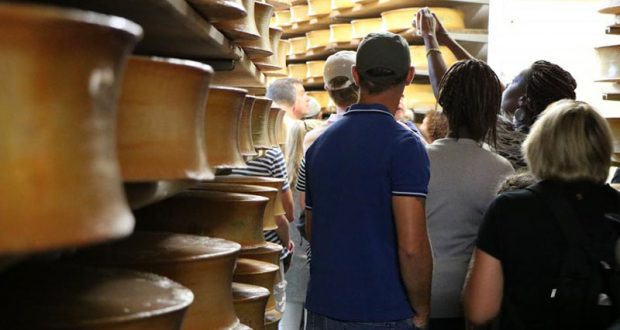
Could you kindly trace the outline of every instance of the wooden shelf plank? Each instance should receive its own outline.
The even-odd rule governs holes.
[[[266,81],[265,77],[243,51],[241,51],[241,56],[239,60],[232,62],[232,67],[226,68],[223,64],[227,63],[224,61],[204,61],[208,64],[212,65],[216,71],[212,80],[212,84],[239,87],[264,88]]]
[[[355,50],[357,47],[357,42],[352,42],[348,44],[330,44],[324,47],[309,50],[305,54],[301,55],[291,55],[287,56],[288,62],[293,63],[298,63],[307,61],[312,60],[324,60],[331,55],[339,51],[346,50]]]
[[[611,25],[607,27],[606,28],[606,34],[620,34],[620,24],[615,24],[617,25]]]
[[[603,93],[603,98],[604,100],[615,101],[620,101],[620,92],[609,92],[607,93]]]
[[[351,8],[332,11],[330,16],[334,18],[362,18],[379,17],[382,12],[390,10],[408,7],[422,7],[426,6],[447,7],[455,7],[469,4],[482,5],[489,5],[489,0],[416,0],[375,0],[365,3],[357,3]]]
[[[306,33],[313,30],[328,29],[330,24],[334,24],[340,22],[341,20],[337,18],[333,18],[328,15],[323,16],[310,18],[310,20],[304,22],[294,23],[289,26],[283,27],[283,38],[289,38],[298,36],[302,36]]]
[[[488,30],[484,29],[459,29],[457,30],[448,30],[451,37],[458,41],[472,42],[479,43],[488,43]],[[398,33],[405,38],[411,44],[423,44],[423,39],[415,33],[415,29],[414,28]]]
[[[305,5],[307,4],[307,0],[292,0],[291,3],[293,5]]]
[[[205,59],[239,59],[239,53],[234,45],[230,43],[228,39],[201,16],[184,0],[135,0],[131,1],[121,0],[39,0],[38,2],[84,9],[127,18],[141,25],[144,30],[144,39],[136,46],[136,53],[146,55],[153,55],[182,58]]]

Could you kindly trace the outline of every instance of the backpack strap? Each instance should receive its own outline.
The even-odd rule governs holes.
[[[540,182],[526,188],[542,198],[549,207],[563,235],[567,240],[570,245],[575,245],[585,249],[588,254],[592,256],[594,252],[591,247],[589,238],[585,234],[583,228],[573,207],[562,194],[562,192],[545,182]]]

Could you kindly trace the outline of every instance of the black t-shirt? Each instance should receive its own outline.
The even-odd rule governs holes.
[[[499,319],[500,329],[545,329],[545,321],[548,316],[550,295],[554,280],[558,274],[567,244],[550,210],[543,200],[526,189],[502,194],[489,206],[479,233],[477,247],[501,261],[504,278],[504,294]],[[614,253],[618,232],[613,223],[604,219],[603,214],[617,212],[619,205],[618,192],[609,186],[582,182],[571,183],[549,182],[563,191],[570,204],[574,206],[583,227],[593,243],[594,250],[598,251],[608,260],[615,261]]]

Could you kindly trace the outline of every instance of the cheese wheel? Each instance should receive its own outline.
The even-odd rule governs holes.
[[[194,299],[185,316],[182,329],[229,329],[238,325],[239,321],[234,311],[231,288],[232,274],[241,246],[237,243],[218,238],[163,232],[153,232],[137,231],[127,239],[79,251],[71,261],[94,266],[130,269],[152,273],[164,276],[189,288],[194,294]]]
[[[351,0],[332,0],[331,3],[331,8],[332,10],[336,10],[350,8],[354,6],[354,2]]]
[[[306,5],[296,5],[298,6],[293,6],[290,8],[291,14],[291,23],[298,23],[305,22],[309,20],[308,11],[308,6]]]
[[[330,28],[329,43],[350,43],[353,37],[352,25],[348,23],[342,24],[331,24]]]
[[[371,18],[369,19],[363,19],[355,20],[351,21],[353,34],[352,32],[353,39],[362,39],[368,34],[374,32],[383,32],[383,22],[381,18]]]
[[[290,55],[302,55],[306,53],[307,51],[307,46],[308,42],[307,37],[303,36],[304,37],[299,37],[288,39],[291,43],[291,50]]]
[[[288,67],[289,77],[291,78],[295,78],[300,80],[304,80],[307,76],[307,71],[308,69],[306,63],[302,63],[298,64],[289,64]]]
[[[324,47],[329,43],[330,29],[325,29],[323,30],[317,30],[311,31],[306,33],[307,41],[307,50]]]
[[[331,0],[308,0],[308,16],[313,17],[328,15],[330,13],[331,7]]]
[[[275,24],[278,26],[282,27],[286,27],[291,25],[291,11],[289,10],[277,10],[279,11],[275,11]]]
[[[407,108],[412,109],[416,111],[425,111],[429,110],[434,109],[436,104],[436,100],[432,90],[432,86],[429,84],[419,84],[415,83],[406,86],[404,92],[405,100],[405,104]]]
[[[307,78],[319,78],[323,77],[323,73],[326,61],[320,60],[316,61],[310,61],[306,62],[308,70],[307,71]]]
[[[265,325],[265,312],[266,306],[270,293],[268,289],[259,286],[232,282],[232,288],[233,300],[235,311],[241,322],[255,330],[263,330]]]

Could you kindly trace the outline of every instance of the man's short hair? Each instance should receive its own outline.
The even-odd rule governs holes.
[[[611,131],[605,119],[587,103],[583,102],[564,99],[549,105],[532,127],[530,133],[522,145],[523,153],[531,171],[535,176],[541,179],[555,179],[565,181],[586,180],[601,183],[606,181],[611,163],[613,148]]]
[[[267,90],[266,96],[278,104],[287,106],[291,107],[295,104],[297,92],[295,86],[302,83],[299,79],[291,78],[285,78],[279,79],[271,83]]]
[[[337,106],[341,108],[345,108],[358,101],[359,93],[359,87],[353,84],[348,86],[344,88],[332,90],[327,90],[330,97]],[[333,85],[339,86],[344,84],[348,81],[348,77],[344,77],[340,76],[332,79],[329,83]]]

